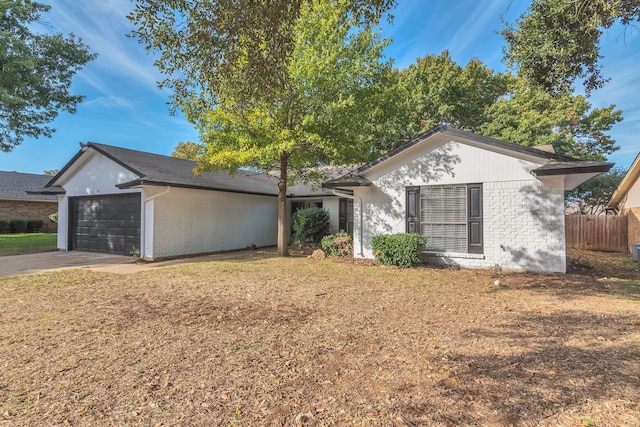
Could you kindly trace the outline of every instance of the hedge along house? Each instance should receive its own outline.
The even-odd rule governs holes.
[[[42,222],[42,228],[38,231],[47,232],[55,232],[58,226],[48,218],[58,210],[56,195],[40,194],[28,194],[27,191],[33,189],[41,187],[49,181],[52,177],[43,175],[13,172],[4,171],[0,171],[0,221],[6,225],[0,228],[0,233],[6,232],[5,229],[11,221],[33,221]]]
[[[611,168],[611,163],[583,161],[438,125],[386,155],[344,176],[324,183],[324,187],[354,199],[354,252],[356,257],[373,258],[371,240],[374,235],[407,232],[422,233],[427,239],[424,255],[426,261],[473,267],[492,267],[498,265],[502,268],[558,272],[566,272],[566,259],[564,221],[564,192]]]
[[[33,192],[57,195],[59,216],[58,249],[90,251],[128,255],[133,251],[139,251],[142,258],[149,260],[275,245],[277,237],[277,179],[267,174],[239,170],[233,176],[226,172],[194,174],[195,162],[171,157],[95,143],[87,143],[44,188]],[[330,212],[333,232],[338,230],[338,212],[343,203],[318,185],[298,185],[290,188],[288,207],[319,205]]]

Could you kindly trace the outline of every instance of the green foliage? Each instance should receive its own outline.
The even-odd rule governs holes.
[[[390,235],[385,234],[373,236],[371,243],[375,258],[379,262],[386,265],[392,265],[404,268],[413,266],[421,262],[420,252],[426,243],[426,238],[421,235],[413,233],[402,233]]]
[[[527,146],[552,145],[557,153],[588,160],[603,160],[618,148],[609,133],[613,125],[622,120],[622,113],[613,106],[593,109],[584,96],[575,96],[568,93],[550,94],[526,79],[508,74],[495,73],[475,58],[464,67],[457,65],[445,50],[442,54],[425,56],[403,71],[397,72],[394,89],[387,89],[388,96],[394,98],[393,102],[387,101],[386,107],[395,114],[394,120],[382,121],[393,128],[400,139],[391,144],[384,142],[377,147],[378,151],[388,150],[437,124],[443,124]]]
[[[343,164],[363,160],[375,154],[373,148],[380,132],[388,131],[372,119],[380,109],[385,79],[390,73],[390,64],[382,61],[388,41],[381,38],[376,26],[382,14],[395,4],[395,0],[309,0],[262,2],[238,2],[234,0],[213,0],[206,2],[187,0],[166,2],[154,0],[138,0],[129,18],[137,28],[133,33],[147,48],[160,54],[156,66],[168,77],[160,85],[172,89],[174,107],[182,109],[189,121],[195,124],[205,147],[199,153],[199,171],[234,170],[245,166],[263,170],[279,170],[278,254],[286,255],[287,220],[285,199],[290,170],[301,171],[323,164]]]
[[[498,100],[486,109],[484,122],[477,131],[484,135],[516,143],[525,146],[552,145],[556,153],[589,160],[603,160],[618,148],[608,134],[614,124],[622,120],[622,112],[613,105],[605,108],[591,109],[591,105],[584,96],[577,96],[566,93],[551,95],[540,88],[532,85],[525,79],[509,76],[508,95]]]
[[[447,50],[438,55],[427,55],[400,72],[398,78],[400,90],[399,96],[405,104],[404,113],[408,115],[405,120],[409,125],[405,130],[405,137],[410,138],[438,124],[444,124],[463,129],[475,130],[484,122],[485,110],[500,97],[507,93],[506,76],[501,73],[495,73],[477,59],[473,59],[463,68],[450,58]]]
[[[602,86],[606,81],[601,72],[599,60],[601,58],[599,44],[604,29],[609,29],[616,22],[631,26],[640,19],[640,3],[636,0],[533,0],[527,12],[518,19],[515,24],[506,26],[502,33],[506,40],[505,54],[508,64],[516,68],[519,75],[530,80],[551,93],[572,92],[574,83],[578,79],[584,79],[583,84],[587,93]]]
[[[328,235],[322,238],[321,245],[323,250],[324,250],[333,256],[351,256],[353,253],[352,236],[344,231],[340,231],[337,233],[332,235]]]
[[[25,229],[27,233],[36,233],[43,228],[44,222],[41,220],[29,220],[27,221],[26,222],[26,227]]]
[[[1,220],[0,221],[0,234],[6,234],[10,232],[10,225],[9,221]]]
[[[566,193],[565,198],[565,206],[574,206],[582,214],[587,214],[594,215],[603,213],[611,197],[622,180],[626,172],[618,168],[614,168],[608,172],[597,176],[587,181],[575,189]]]
[[[15,219],[17,220],[10,220],[9,223],[10,229],[10,233],[24,233],[27,229],[27,221],[21,220]]]
[[[0,1],[0,64],[2,64],[2,77],[0,81],[0,150],[7,152],[23,142],[25,137],[51,136],[55,130],[45,125],[55,119],[60,110],[75,113],[77,105],[84,97],[69,94],[72,77],[78,71],[89,61],[95,57],[81,41],[72,35],[65,37],[59,33],[50,35],[33,33],[31,29],[34,23],[40,21],[41,14],[49,10],[51,6],[30,0]]]
[[[57,223],[58,221],[58,212],[57,212],[48,216],[49,220],[54,223]]]
[[[319,243],[324,236],[328,234],[330,225],[329,213],[325,209],[313,207],[315,208],[300,209],[293,213],[292,218],[294,243],[303,244],[308,242]]]
[[[190,160],[197,161],[199,154],[203,147],[201,144],[195,142],[189,141],[184,142],[180,142],[176,147],[171,155],[172,157],[177,158]]]

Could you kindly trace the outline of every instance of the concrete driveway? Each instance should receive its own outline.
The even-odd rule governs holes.
[[[91,270],[121,274],[128,274],[181,264],[212,261],[217,260],[251,257],[260,254],[271,254],[276,252],[271,249],[265,250],[249,250],[202,256],[147,263],[137,263],[129,256],[74,251],[68,252],[62,252],[58,251],[33,254],[6,256],[0,258],[0,277],[24,274],[32,274],[71,268],[87,268]]]

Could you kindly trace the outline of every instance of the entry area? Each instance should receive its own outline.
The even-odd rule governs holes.
[[[117,195],[73,197],[69,199],[69,250],[96,252],[125,255],[130,255],[132,248],[140,248],[141,212],[141,197],[139,193]]]

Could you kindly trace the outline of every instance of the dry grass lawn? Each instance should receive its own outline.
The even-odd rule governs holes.
[[[491,426],[496,425],[639,426],[640,420],[640,274],[632,263],[620,255],[574,252],[573,275],[502,273],[498,287],[494,271],[421,268],[402,270],[362,263],[302,258],[277,259],[262,255],[244,259],[187,265],[130,275],[116,275],[78,270],[0,279],[0,425],[22,426],[55,425],[183,426],[278,425]]]

